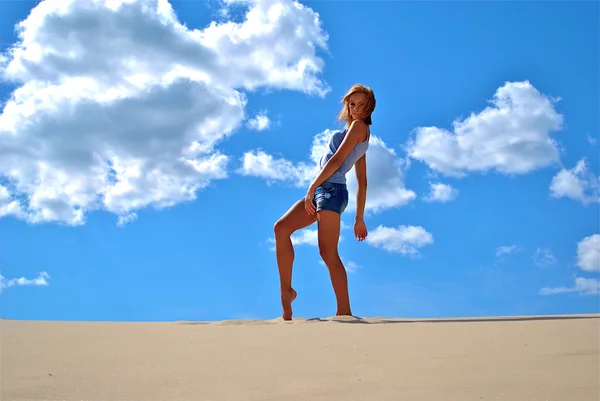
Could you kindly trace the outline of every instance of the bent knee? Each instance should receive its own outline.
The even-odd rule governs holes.
[[[274,224],[273,229],[275,235],[291,235],[290,229],[284,220],[279,220]]]

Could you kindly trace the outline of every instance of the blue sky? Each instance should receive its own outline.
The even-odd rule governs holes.
[[[335,120],[343,93],[356,82],[372,86],[377,99],[368,164],[367,242],[359,243],[352,237],[354,182],[350,171],[351,204],[344,216],[340,253],[349,270],[351,305],[356,316],[431,317],[576,313],[599,312],[600,231],[599,226],[599,31],[597,2],[357,2],[207,2],[144,0],[117,7],[75,1],[0,2],[1,71],[0,162],[0,312],[4,318],[70,320],[174,320],[271,319],[280,316],[278,276],[272,239],[272,225],[306,190],[320,145],[339,125]],[[294,306],[294,317],[332,316],[335,312],[335,300],[326,268],[320,261],[314,226],[297,234],[293,285],[299,294]]]

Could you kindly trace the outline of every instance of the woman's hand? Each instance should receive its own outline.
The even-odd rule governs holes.
[[[364,222],[364,220],[356,220],[354,226],[354,231],[355,237],[359,240],[357,241],[362,241],[366,238],[368,234],[366,226]]]
[[[305,202],[305,208],[307,212],[309,215],[313,215],[316,213],[316,209],[313,203],[314,198],[316,189],[312,186],[311,185],[308,189],[307,193],[304,200]]]

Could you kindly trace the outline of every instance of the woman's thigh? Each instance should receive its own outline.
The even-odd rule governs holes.
[[[299,200],[292,205],[288,211],[285,212],[275,224],[274,229],[275,231],[290,235],[296,231],[312,224],[317,220],[317,216],[309,214],[305,209],[304,200]]]

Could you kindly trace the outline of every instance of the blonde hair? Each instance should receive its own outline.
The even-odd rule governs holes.
[[[346,126],[349,126],[353,120],[349,111],[349,99],[353,94],[358,93],[364,93],[366,96],[366,101],[365,112],[367,116],[364,121],[367,125],[371,125],[372,123],[371,115],[374,110],[376,105],[376,101],[375,96],[373,91],[370,87],[359,84],[354,84],[350,89],[344,96],[340,102],[343,103],[343,107],[338,116],[338,120],[346,122]]]

